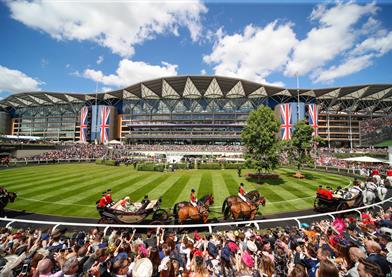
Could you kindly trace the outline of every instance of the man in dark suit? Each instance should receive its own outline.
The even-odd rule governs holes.
[[[365,242],[365,247],[368,254],[368,256],[367,260],[376,264],[379,265],[379,266],[384,274],[387,275],[391,272],[391,267],[390,269],[391,264],[387,261],[385,257],[379,254],[381,251],[381,246],[376,242],[372,240],[369,240]]]

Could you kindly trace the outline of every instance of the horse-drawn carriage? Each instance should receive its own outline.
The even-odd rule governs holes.
[[[318,190],[314,203],[314,210],[320,212],[324,212],[339,211],[348,209],[352,208],[356,208],[362,205],[363,203],[363,197],[361,193],[355,196],[348,199],[343,198],[338,196],[331,193],[327,193],[319,192]]]
[[[113,208],[115,205],[111,206],[99,207],[97,204],[97,209],[101,217],[98,223],[132,224],[139,223],[146,219],[151,213],[153,222],[157,223],[161,223],[166,221],[169,217],[168,213],[164,210],[160,209],[161,199],[156,200],[151,200],[146,207],[138,202],[132,204],[136,208],[131,211],[121,210]]]

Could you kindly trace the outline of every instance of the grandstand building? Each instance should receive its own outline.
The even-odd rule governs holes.
[[[318,115],[318,134],[331,145],[360,146],[360,122],[367,119],[392,115],[392,84],[361,85],[346,87],[336,87],[320,89],[289,89],[265,85],[241,79],[212,76],[184,76],[157,79],[138,83],[126,88],[110,92],[95,94],[40,92],[29,92],[14,94],[0,101],[0,131],[6,134],[22,136],[37,136],[52,140],[90,141],[98,138],[102,141],[114,139],[134,143],[193,143],[240,144],[240,134],[250,111],[261,105],[267,105],[274,109],[277,104],[296,102],[299,93],[300,102],[317,105]],[[98,119],[96,105],[100,108],[98,113],[106,111],[105,117]]]

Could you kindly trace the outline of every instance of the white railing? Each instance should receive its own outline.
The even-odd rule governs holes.
[[[340,211],[303,216],[280,218],[255,220],[228,222],[217,223],[197,224],[175,225],[157,225],[135,224],[109,224],[87,223],[55,222],[57,221],[42,221],[21,219],[9,218],[1,218],[0,216],[0,221],[4,221],[8,222],[6,227],[10,227],[14,223],[22,223],[46,225],[54,225],[53,230],[60,226],[94,227],[105,227],[105,235],[108,228],[127,228],[144,229],[167,228],[177,229],[184,228],[208,228],[209,232],[212,233],[212,227],[220,227],[236,225],[240,224],[249,225],[254,225],[257,230],[260,230],[260,225],[258,224],[266,223],[284,221],[296,221],[299,227],[301,227],[301,220],[313,218],[329,216],[333,219],[335,219],[334,215],[344,213],[353,212],[357,212],[361,215],[360,211],[366,209],[374,207],[382,208],[381,204],[384,204],[388,202],[392,202],[392,197],[387,199],[380,202],[358,208],[354,208]]]

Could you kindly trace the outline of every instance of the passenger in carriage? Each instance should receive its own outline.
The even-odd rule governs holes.
[[[345,193],[346,192],[342,189],[341,185],[340,187],[339,185],[333,193],[333,197],[336,198],[343,198],[343,197]]]
[[[196,198],[195,191],[194,189],[191,190],[190,199],[190,204],[195,207],[198,205],[198,199]]]
[[[117,202],[112,208],[118,210],[126,212],[130,212],[135,211],[135,207],[131,202],[129,197],[127,195],[125,198]]]

